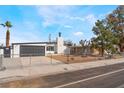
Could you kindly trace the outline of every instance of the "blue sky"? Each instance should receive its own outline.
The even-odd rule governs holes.
[[[96,20],[104,18],[106,18],[104,17],[118,7],[117,6],[111,5],[100,5],[88,6],[84,5],[80,6],[79,5],[71,6],[64,6],[60,5],[56,6],[51,5],[47,6],[31,6],[27,5],[29,6],[0,6],[0,23],[3,23],[8,20],[12,22],[13,27],[10,29],[11,33],[11,43],[14,42],[33,42],[48,41],[48,37],[50,33],[53,41],[54,40],[55,40],[58,35],[58,31],[62,33],[62,37],[66,40],[71,40],[76,43],[77,43],[82,39],[89,39],[94,36],[92,32],[92,28]],[[0,43],[5,43],[5,35],[6,29],[2,27],[0,27]]]

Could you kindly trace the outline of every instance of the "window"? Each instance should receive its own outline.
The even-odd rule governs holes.
[[[54,46],[47,46],[47,51],[54,51]]]

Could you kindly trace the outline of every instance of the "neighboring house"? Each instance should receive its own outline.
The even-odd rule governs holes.
[[[91,55],[93,52],[91,47],[89,46],[88,46],[84,48],[80,45],[75,45],[77,46],[72,46],[68,47],[70,48],[70,54],[73,55],[84,55],[82,54],[87,55]]]

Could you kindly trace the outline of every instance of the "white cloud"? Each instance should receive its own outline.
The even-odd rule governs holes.
[[[84,21],[86,20],[82,17],[76,16],[70,16],[72,17],[66,16],[72,20],[77,20]]]
[[[40,41],[40,38],[37,32],[31,32],[33,31],[29,32],[31,31],[26,31],[24,32],[20,30],[19,29],[17,33],[16,29],[12,29],[14,30],[10,33],[11,37],[10,35],[10,41],[11,43],[20,42],[31,42],[32,41],[33,42],[38,41],[36,42]],[[19,32],[20,32],[20,33],[19,34]]]
[[[72,28],[72,26],[68,25],[64,25],[65,28]]]
[[[35,22],[24,20],[22,24],[24,24],[22,25],[31,30],[33,30],[35,29],[36,31],[36,28],[37,24]]]
[[[72,33],[76,36],[82,36],[83,34],[84,33],[79,31],[77,32]]]
[[[38,6],[36,7],[39,14],[43,20],[42,24],[43,23],[42,25],[45,27],[55,24],[59,24],[66,23],[66,20],[64,20],[65,16],[68,15],[68,14],[70,10],[69,8],[71,7],[65,6]]]
[[[86,22],[87,20],[91,25],[95,23],[97,19],[94,14],[90,14],[86,16],[85,18]]]
[[[63,5],[59,6],[61,5],[55,6],[57,5],[53,6],[50,6],[51,5],[47,6],[38,6],[36,7],[39,14],[43,20],[42,23],[43,26],[46,27],[56,24],[63,25],[69,23],[71,21],[78,21],[87,22],[91,25],[92,25],[96,22],[97,18],[94,14],[87,14],[86,16],[78,15],[76,16],[72,15],[74,11],[73,9],[76,7],[72,6],[74,7],[68,6],[61,6]]]
[[[88,22],[91,26],[92,25],[96,22],[97,19],[95,15],[93,14],[89,14],[85,16],[65,16],[71,20],[75,20],[84,22]]]
[[[0,26],[0,45],[3,44],[5,45],[6,35],[6,29],[7,28]]]
[[[10,36],[11,34],[10,38],[10,42],[29,42],[34,41],[32,42],[36,41],[40,41],[41,36],[40,38],[40,32],[37,27],[38,27],[38,26],[37,22],[26,20],[24,20],[20,23],[13,24],[15,25],[11,28],[10,32],[11,30]],[[23,29],[21,26],[19,25],[23,25]]]
[[[109,15],[112,11],[109,11],[109,12],[101,14],[98,16],[98,19],[103,19]]]

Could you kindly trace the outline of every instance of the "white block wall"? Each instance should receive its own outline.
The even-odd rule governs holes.
[[[0,49],[0,55],[3,55],[4,53],[4,49]]]
[[[64,47],[64,42],[62,37],[58,37],[57,40],[57,54],[64,54],[65,46]]]
[[[12,57],[20,57],[20,45],[13,45],[13,48],[11,53],[12,55]]]
[[[65,46],[64,53],[66,55],[70,54],[70,48],[69,48]]]

